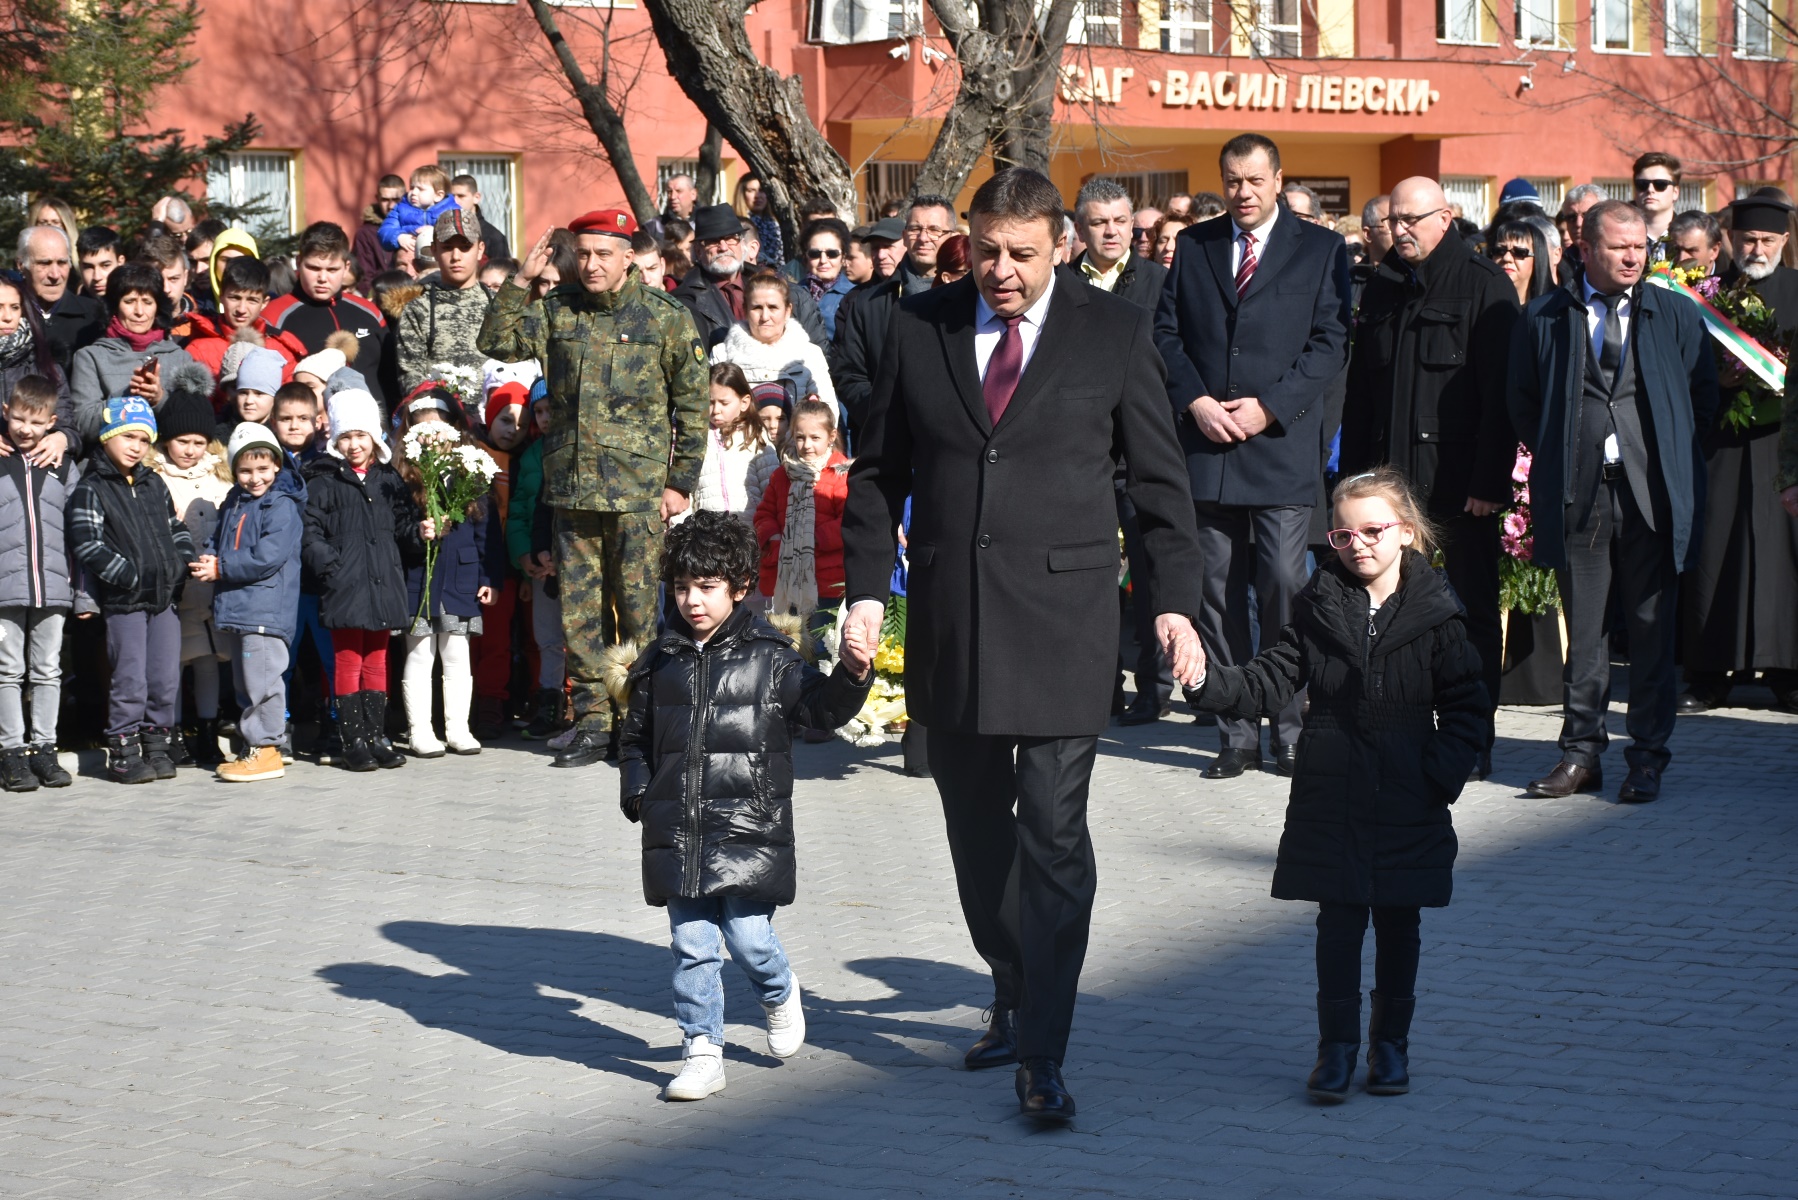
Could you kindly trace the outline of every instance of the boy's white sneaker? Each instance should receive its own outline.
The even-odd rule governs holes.
[[[778,1005],[764,1006],[767,1018],[768,1052],[774,1057],[784,1059],[793,1056],[804,1044],[806,1029],[805,1019],[802,1007],[800,987],[795,975],[792,979],[788,998]]]
[[[664,1099],[672,1101],[697,1101],[723,1090],[726,1084],[722,1060],[722,1046],[711,1042],[708,1037],[701,1036],[690,1039],[685,1048],[685,1059],[681,1072],[664,1088]]]

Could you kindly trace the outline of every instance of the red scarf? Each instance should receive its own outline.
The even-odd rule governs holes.
[[[164,338],[167,334],[164,330],[153,327],[145,333],[135,333],[128,330],[115,315],[106,328],[104,336],[124,340],[135,353],[145,353],[151,345]]]

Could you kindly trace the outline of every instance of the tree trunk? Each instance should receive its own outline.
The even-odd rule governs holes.
[[[611,102],[603,83],[595,84],[589,80],[559,28],[553,7],[545,0],[528,0],[532,14],[555,54],[570,90],[581,108],[584,118],[602,147],[625,194],[626,200],[639,224],[650,221],[658,215],[654,196],[646,186],[636,165],[623,117]],[[610,52],[609,31],[605,31],[603,53],[609,63]]]
[[[750,46],[739,0],[645,0],[655,33],[666,56],[669,73],[712,125],[722,132],[760,178],[788,246],[798,245],[797,208],[800,199],[816,194],[828,198],[839,210],[854,211],[854,181],[846,162],[821,134],[805,108],[802,79],[785,77],[759,63]]]
[[[718,127],[708,122],[703,140],[699,148],[694,183],[698,199],[696,203],[702,205],[713,204],[718,193],[717,185],[721,171],[721,160],[723,137]]]

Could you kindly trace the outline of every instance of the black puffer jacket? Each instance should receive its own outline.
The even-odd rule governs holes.
[[[424,550],[418,527],[422,516],[398,470],[385,463],[372,463],[365,479],[359,477],[345,459],[326,453],[304,469],[307,498],[302,558],[304,568],[319,580],[320,617],[324,627],[367,630],[407,628],[414,613],[408,608],[406,567],[423,562]]]
[[[733,896],[776,905],[791,904],[795,895],[795,860],[791,797],[793,785],[790,722],[835,729],[853,717],[864,704],[869,684],[856,685],[841,664],[828,678],[802,661],[789,639],[741,605],[702,648],[694,643],[682,621],[646,650],[631,668],[629,712],[621,734],[621,798],[626,814],[642,821],[644,895],[649,905],[664,906],[671,897]]]
[[[1283,899],[1379,906],[1444,906],[1450,901],[1457,843],[1448,808],[1464,787],[1494,710],[1481,681],[1479,656],[1466,641],[1462,606],[1446,582],[1415,550],[1406,550],[1401,587],[1378,611],[1370,640],[1367,592],[1334,560],[1319,570],[1295,600],[1292,619],[1279,644],[1240,669],[1211,665],[1195,703],[1203,710],[1246,717],[1279,712],[1300,686],[1309,686],[1310,707],[1297,748],[1297,762],[1271,893]]]

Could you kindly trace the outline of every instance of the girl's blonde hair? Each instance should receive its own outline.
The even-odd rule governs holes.
[[[1339,504],[1346,500],[1376,497],[1386,500],[1397,515],[1413,532],[1413,547],[1427,558],[1432,558],[1440,542],[1440,532],[1425,514],[1405,476],[1391,466],[1381,466],[1373,470],[1344,478],[1336,486],[1331,497],[1332,513]]]
[[[228,484],[235,483],[235,478],[227,459],[228,451],[226,446],[215,438],[208,441],[207,452],[215,457],[213,473],[220,480]],[[163,441],[158,441],[151,449],[152,468],[160,474],[165,467],[173,468],[162,451]]]

